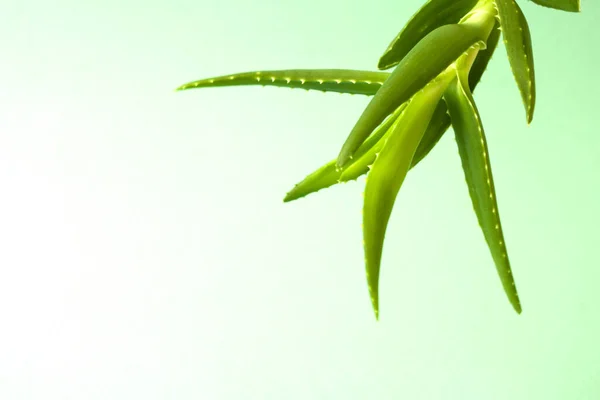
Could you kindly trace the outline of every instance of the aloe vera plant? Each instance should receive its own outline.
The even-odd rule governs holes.
[[[283,199],[287,203],[341,182],[353,180],[367,173],[363,211],[363,236],[367,281],[375,316],[379,317],[379,275],[386,229],[396,197],[409,170],[425,158],[451,125],[455,135],[467,185],[475,213],[507,297],[516,312],[521,313],[522,308],[512,271],[502,230],[485,132],[473,97],[473,93],[493,54],[502,35],[511,68],[524,105],[527,124],[532,122],[535,107],[536,91],[532,44],[528,22],[515,0],[429,0],[409,21],[388,46],[377,65],[380,71],[395,67],[394,72],[324,69],[306,69],[247,72],[194,81],[180,86],[177,90],[212,87],[247,85],[277,86],[373,96],[348,136],[337,157],[320,167],[291,189]],[[538,5],[571,12],[580,12],[580,0],[532,0]]]

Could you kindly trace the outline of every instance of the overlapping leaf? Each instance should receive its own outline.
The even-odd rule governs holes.
[[[485,48],[480,49],[476,58],[470,70],[468,80],[472,93],[481,79],[498,45],[501,33],[500,24],[497,20],[488,37]]]
[[[451,123],[445,102],[442,99],[435,111],[431,121],[418,147],[414,157],[412,167],[418,164],[433,148],[439,141]],[[480,50],[471,69],[469,76],[469,85],[472,91],[474,91],[497,47],[500,34],[499,23],[496,23],[488,38],[485,49]]]
[[[336,167],[336,160],[332,160],[309,175],[292,189],[286,196],[284,202],[292,201],[336,184],[340,181],[343,170]],[[415,153],[411,166],[412,168],[425,158],[441,138],[450,125],[450,120],[445,102],[441,99],[435,110],[425,133]],[[479,51],[469,75],[469,84],[473,92],[482,76],[497,46],[500,34],[498,22],[490,34],[485,49]],[[375,144],[375,140],[379,140],[391,125],[394,119],[388,119],[358,148],[355,158],[360,157]],[[349,179],[356,179],[358,176],[346,173]]]
[[[341,169],[336,166],[336,160],[332,160],[308,176],[301,182],[296,185],[284,198],[284,202],[289,202],[338,183],[356,179],[367,171],[363,169],[356,168],[350,169],[355,163],[351,163],[347,168]],[[373,133],[361,146],[357,151],[355,160],[364,162],[364,158],[372,157],[373,159],[367,165],[371,165],[375,157],[374,152],[378,152],[382,144],[382,139],[390,130],[393,124],[401,114],[407,104],[404,104]]]
[[[394,123],[391,134],[373,164],[368,176],[365,189],[363,213],[363,230],[366,272],[369,290],[376,318],[379,313],[379,304],[378,300],[380,267],[385,233],[397,194],[411,165],[416,150],[445,87],[442,83],[435,81],[412,99],[400,119]]]
[[[531,0],[535,3],[542,6],[570,12],[580,12],[580,0]]]
[[[378,91],[368,105],[349,135],[338,156],[337,165],[342,168],[351,158],[359,147],[380,123],[392,113],[395,109],[408,100],[455,61],[458,57],[474,44],[486,39],[487,34],[471,26],[461,25],[445,25],[433,31],[424,38],[407,54]]]
[[[391,73],[346,69],[296,69],[292,70],[252,71],[193,81],[180,86],[177,90],[185,90],[201,88],[236,86],[271,86],[308,89],[354,94],[374,95]],[[303,181],[297,184],[284,198],[285,203],[339,183],[342,175],[342,170],[336,167],[336,160],[332,160],[306,177]],[[450,125],[450,121],[445,103],[441,100],[436,109],[429,125],[417,150],[411,167],[413,167],[425,157],[438,142]],[[476,60],[469,78],[471,87],[474,91],[497,45],[499,31],[495,29],[489,37],[486,50],[480,52]],[[389,119],[377,129],[357,151],[358,158],[372,147],[391,125],[393,120]],[[347,173],[345,177],[349,180],[359,177]]]
[[[534,64],[532,46],[530,32],[527,21],[520,8],[514,0],[494,0],[497,7],[499,17],[509,61],[525,107],[527,120],[528,124],[532,121],[535,105],[536,93]]]
[[[402,30],[390,44],[380,59],[377,67],[382,70],[388,69],[395,66],[426,36],[434,30],[444,25],[457,24],[463,16],[477,4],[477,0],[429,0],[409,21]]]
[[[375,158],[375,154],[380,151],[385,134],[389,132],[392,125],[397,118],[394,114],[377,128],[371,136],[360,146],[352,160],[343,168],[337,167],[336,159],[332,160],[309,175],[292,189],[284,198],[284,202],[292,201],[331,186],[337,183],[353,180],[368,172],[368,166],[372,164]],[[410,168],[417,165],[431,150],[437,143],[450,124],[450,118],[447,113],[447,109],[444,101],[440,100],[426,131],[417,149]]]
[[[444,96],[449,109],[465,176],[475,212],[494,261],[503,286],[509,300],[517,312],[521,313],[521,306],[511,269],[501,225],[488,150],[484,131],[478,111],[464,75],[460,74],[448,88]]]

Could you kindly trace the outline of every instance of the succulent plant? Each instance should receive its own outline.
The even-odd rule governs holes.
[[[371,100],[351,131],[338,156],[306,177],[287,194],[284,201],[289,202],[334,185],[367,174],[363,211],[363,236],[367,281],[375,316],[379,318],[379,276],[385,232],[397,194],[408,172],[428,154],[449,127],[453,127],[472,204],[508,299],[518,314],[522,310],[503,235],[485,133],[473,96],[474,91],[502,35],[512,71],[523,101],[527,123],[532,121],[535,107],[536,91],[532,44],[527,20],[515,0],[429,0],[410,20],[389,46],[378,62],[378,69],[384,70],[395,67],[394,72],[324,69],[307,69],[247,72],[194,81],[181,86],[177,90],[224,86],[247,85],[277,86],[372,96]],[[571,12],[580,12],[579,0],[532,0],[538,5]]]

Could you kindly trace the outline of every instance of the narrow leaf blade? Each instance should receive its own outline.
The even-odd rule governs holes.
[[[227,75],[190,82],[177,88],[178,91],[199,88],[256,85],[295,88],[352,94],[359,94],[371,96],[375,94],[389,76],[389,73],[374,71],[330,69],[298,69],[291,70],[258,71]]]
[[[335,159],[334,161],[329,162],[310,174],[300,182],[294,186],[294,188],[289,191],[284,198],[283,202],[290,202],[334,185],[338,183],[341,172],[336,166]]]
[[[465,78],[461,76],[451,84],[444,96],[448,105],[465,176],[476,215],[494,261],[505,292],[514,309],[520,314],[521,306],[510,264],[501,225],[488,150],[485,135],[479,114]]]
[[[443,87],[438,83],[434,83],[430,86],[413,98],[402,116],[395,125],[394,129],[379,155],[374,162],[367,178],[364,198],[363,219],[363,231],[366,271],[368,286],[374,311],[377,319],[379,314],[379,274],[385,233],[396,197],[410,167],[417,147],[429,122],[435,107],[439,101]]]
[[[531,123],[534,111],[536,95],[535,76],[533,54],[530,32],[527,21],[520,8],[514,0],[495,0],[502,29],[505,44],[510,64],[525,107],[527,122]]]
[[[559,10],[570,12],[580,12],[580,0],[531,0],[535,3],[542,6]]]

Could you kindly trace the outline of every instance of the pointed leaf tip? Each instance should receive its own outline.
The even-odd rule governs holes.
[[[444,95],[449,109],[465,177],[474,209],[479,223],[490,251],[503,287],[508,299],[517,313],[521,313],[521,306],[512,271],[506,247],[501,225],[487,143],[481,120],[465,76],[459,74],[458,78],[452,83]]]
[[[433,82],[412,99],[397,122],[395,122],[387,139],[379,155],[375,160],[368,175],[364,194],[363,217],[363,232],[366,276],[370,295],[374,310],[378,316],[379,279],[385,234],[396,197],[411,165],[417,148],[437,106],[445,86],[443,82]]]
[[[324,92],[333,92],[351,94],[374,95],[390,74],[385,72],[356,70],[328,69],[299,69],[293,70],[254,71],[209,78],[190,82],[180,86],[177,90],[183,90],[214,87],[245,86],[271,86],[297,89],[316,90]]]
[[[569,12],[581,12],[580,5],[580,0],[531,0],[536,4],[541,6]]]
[[[382,141],[384,136],[400,114],[406,105],[402,105],[395,114],[380,126],[376,130],[360,147],[357,151],[356,155],[348,166],[344,169],[337,168],[336,160],[331,161],[309,175],[292,189],[284,198],[284,202],[292,201],[303,197],[342,182],[354,180],[367,172],[366,164],[370,164],[374,161],[375,157],[374,153],[378,151],[383,145]]]

